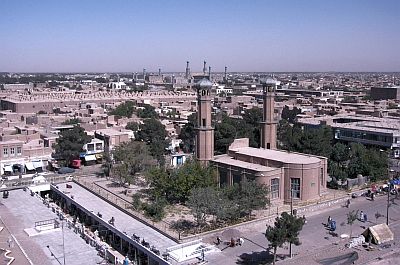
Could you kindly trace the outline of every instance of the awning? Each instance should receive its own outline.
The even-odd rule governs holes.
[[[43,168],[43,162],[41,161],[32,161],[34,168]]]
[[[7,172],[13,172],[12,166],[8,165],[4,165],[6,166],[3,166],[4,171]]]
[[[94,155],[86,155],[85,157],[85,161],[96,161],[96,156]]]
[[[32,162],[29,162],[25,163],[25,165],[26,169],[27,167],[27,170],[35,170],[35,168]]]

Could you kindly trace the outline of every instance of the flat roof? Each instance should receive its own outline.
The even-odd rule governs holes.
[[[320,159],[314,156],[305,154],[295,153],[279,150],[267,149],[248,147],[241,147],[243,148],[230,149],[238,154],[241,154],[270,160],[277,161],[288,164],[307,164],[316,163],[320,162]]]
[[[33,264],[52,265],[59,265],[58,261],[53,257],[47,247],[47,245],[58,259],[63,257],[62,239],[64,233],[65,251],[65,256],[66,264],[76,265],[87,264],[95,264],[103,259],[97,254],[97,250],[89,245],[76,233],[64,226],[64,232],[63,234],[61,229],[46,232],[36,236],[29,237],[24,231],[24,229],[35,227],[35,222],[52,219],[58,219],[57,214],[52,212],[52,209],[47,207],[37,195],[31,196],[29,190],[25,192],[21,189],[9,191],[8,199],[2,199],[2,207],[0,207],[0,213],[3,222],[14,236],[19,244],[15,243],[11,253],[16,259],[13,264],[29,264],[26,258],[18,253],[17,249],[22,248]],[[4,230],[0,233],[4,236]]]
[[[228,165],[231,165],[256,171],[261,172],[265,172],[270,171],[277,170],[277,168],[264,166],[262,165],[256,164],[234,159],[228,155],[224,154],[225,155],[215,156],[213,160],[215,162],[216,162]]]
[[[120,210],[74,182],[69,182],[58,185],[59,190],[69,197],[73,194],[74,198],[73,201],[85,208],[95,213],[100,212],[103,220],[107,221],[114,217],[115,221],[114,227],[122,233],[126,232],[128,236],[135,234],[160,250],[162,254],[167,248],[178,244],[169,238]],[[72,185],[72,188],[66,188],[66,184]]]

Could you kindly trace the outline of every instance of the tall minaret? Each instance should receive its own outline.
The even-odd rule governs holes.
[[[189,61],[187,61],[186,64],[185,78],[188,79],[189,79],[190,75],[190,72]]]
[[[263,120],[261,123],[261,147],[265,149],[276,149],[277,141],[277,122],[274,117],[274,99],[277,81],[273,79],[267,79],[263,84]]]
[[[203,74],[205,75],[207,71],[206,66],[206,61],[204,61],[203,64]]]
[[[227,82],[227,66],[225,66],[224,75],[224,82]]]
[[[196,142],[196,158],[201,162],[207,163],[213,158],[214,152],[214,130],[211,124],[211,91],[212,83],[205,78],[196,83],[197,94],[198,114],[198,118]]]
[[[159,68],[158,71],[158,76],[161,76],[161,68]]]
[[[211,80],[211,66],[209,66],[208,74],[209,78],[210,82]]]

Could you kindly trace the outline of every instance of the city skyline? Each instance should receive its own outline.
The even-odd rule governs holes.
[[[249,2],[231,1],[227,4],[220,2],[171,1],[167,3],[160,1],[145,2],[127,1],[85,1],[81,3],[77,1],[60,2],[52,1],[1,1],[0,6],[2,13],[0,24],[3,37],[0,52],[0,72],[140,72],[144,67],[150,72],[156,72],[159,68],[167,72],[183,72],[187,60],[193,72],[201,72],[203,59],[212,67],[212,71],[223,72],[225,66],[232,72],[321,72],[329,71],[340,72],[393,72],[400,71],[400,56],[394,43],[399,43],[400,37],[396,34],[400,21],[396,12],[400,6],[400,1],[380,1],[253,1]]]

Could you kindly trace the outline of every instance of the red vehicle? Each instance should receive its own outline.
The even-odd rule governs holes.
[[[77,159],[76,160],[72,160],[71,167],[77,169],[79,169],[81,166],[81,160]]]

